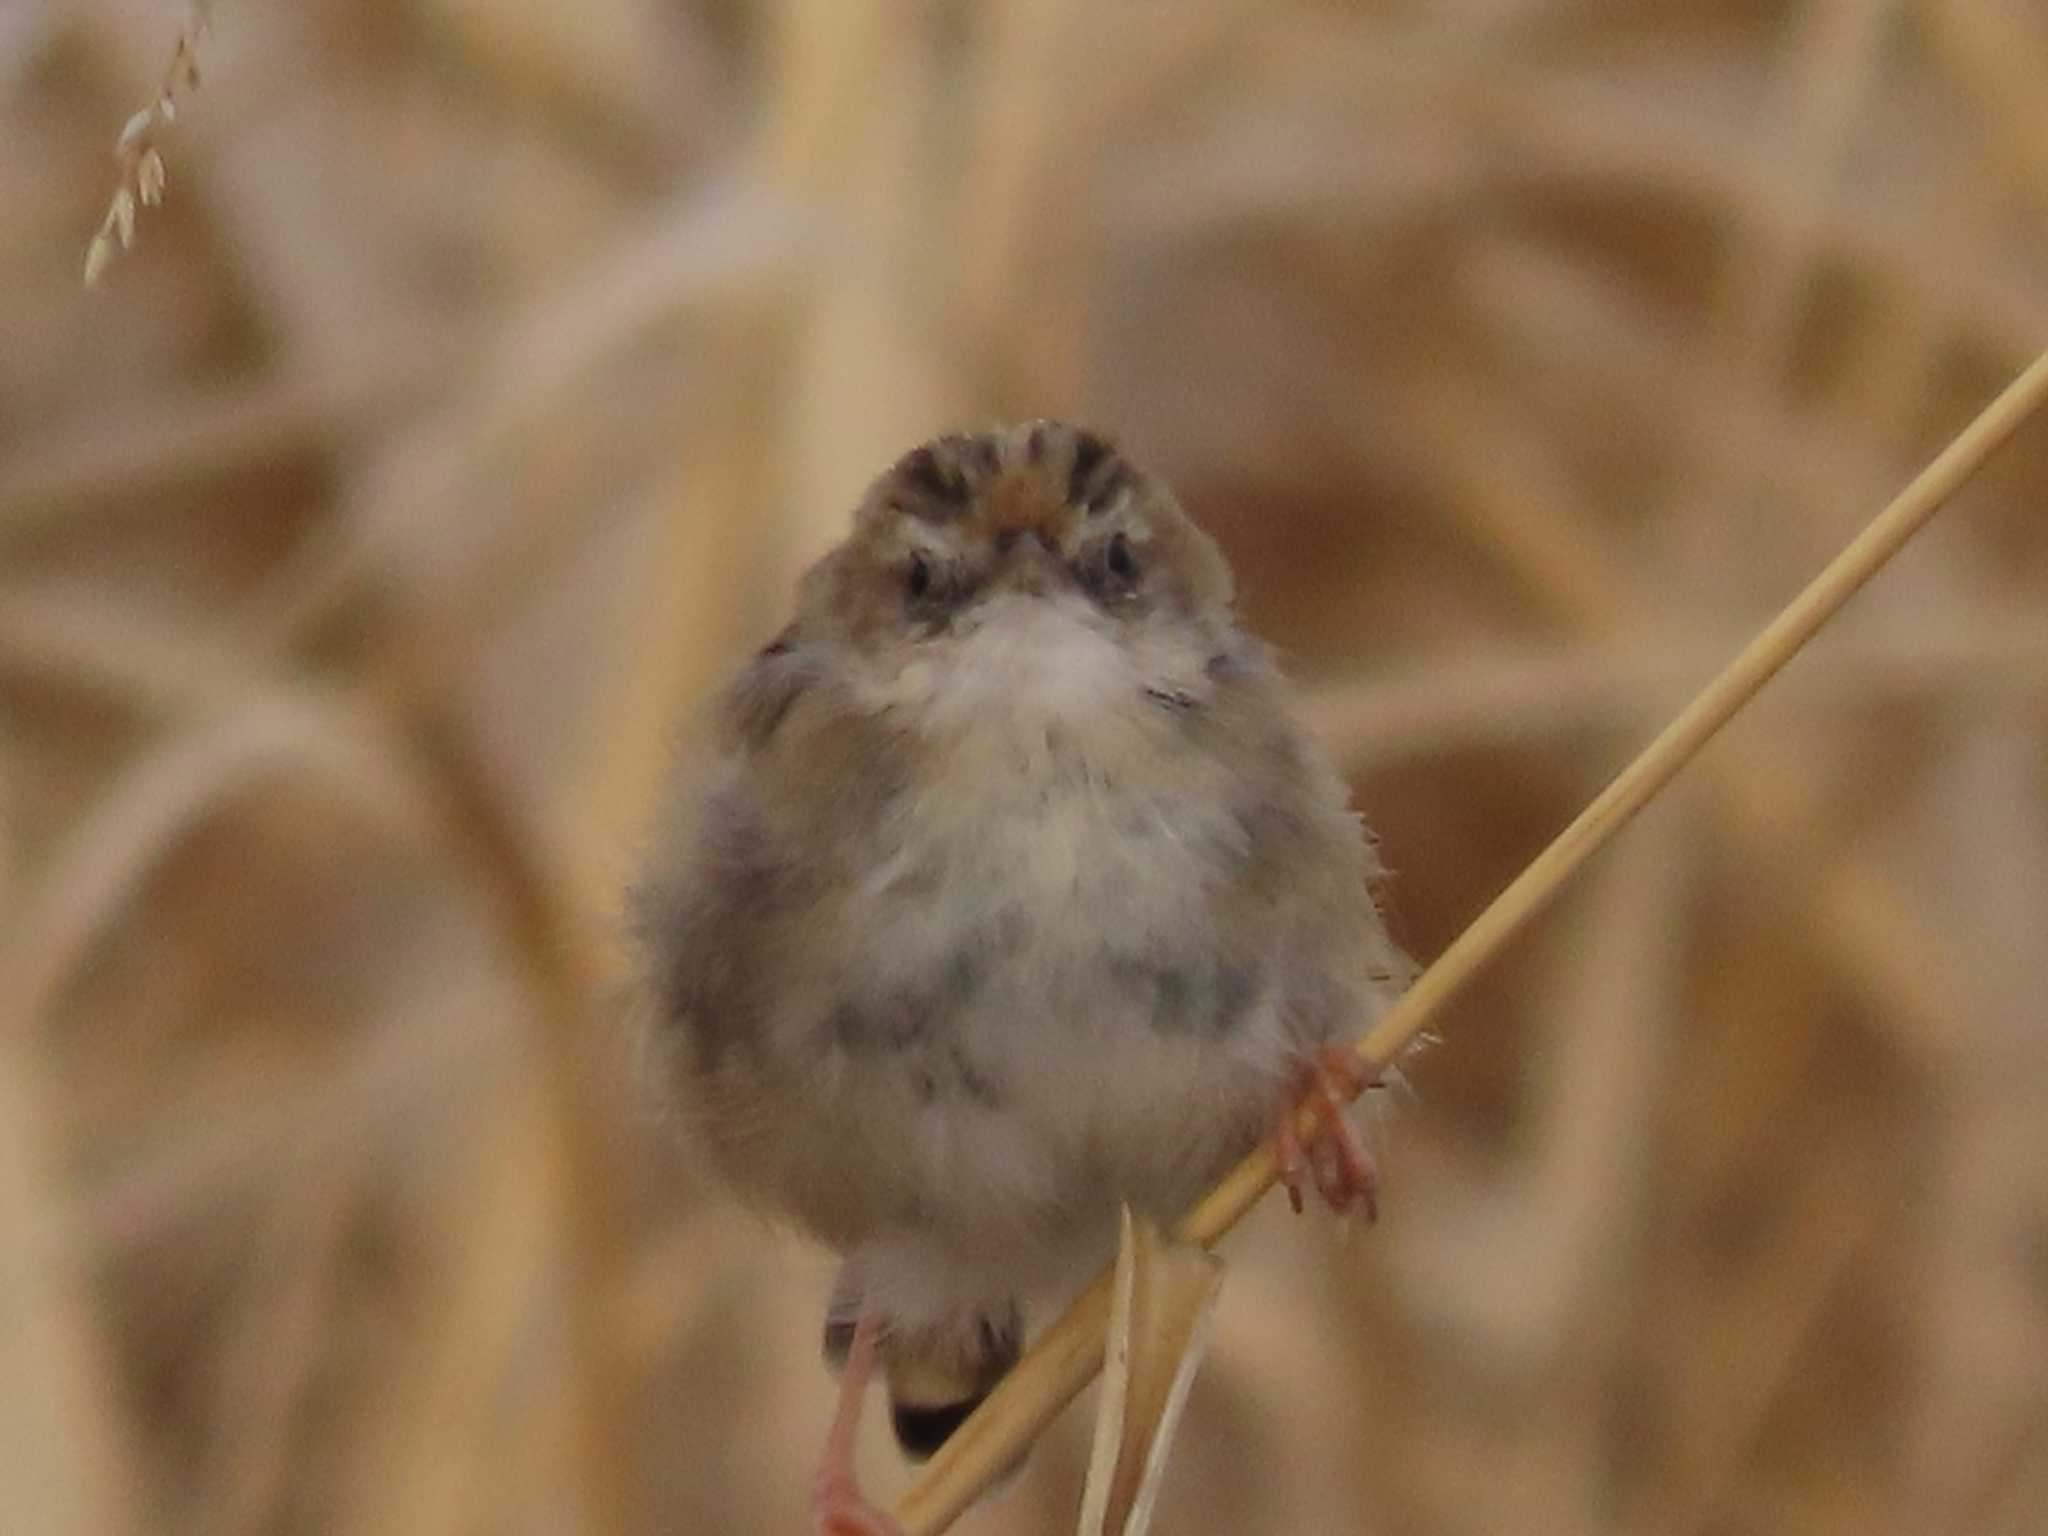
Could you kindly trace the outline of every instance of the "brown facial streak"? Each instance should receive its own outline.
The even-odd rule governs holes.
[[[934,522],[952,521],[965,511],[969,495],[968,483],[958,466],[940,457],[939,445],[925,445],[911,452],[898,462],[893,474],[909,496],[904,510]]]
[[[1066,497],[1071,504],[1082,504],[1089,491],[1090,483],[1096,471],[1111,454],[1111,448],[1106,441],[1092,433],[1083,431],[1076,434],[1073,455],[1068,477]]]

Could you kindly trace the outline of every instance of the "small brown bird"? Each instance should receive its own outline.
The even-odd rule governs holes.
[[[871,1360],[886,1368],[896,1437],[912,1457],[935,1451],[1019,1356],[1027,1307],[1069,1292],[1112,1254],[1120,1202],[1168,1223],[1268,1134],[1297,1209],[1307,1180],[1337,1209],[1375,1205],[1372,1164],[1340,1105],[1358,1090],[1353,1056],[1333,1043],[1367,1028],[1409,977],[1374,900],[1378,866],[1337,773],[1297,719],[1268,652],[1236,625],[1226,562],[1165,489],[1093,432],[1045,422],[935,440],[903,457],[862,499],[849,538],[804,575],[794,621],[738,674],[715,705],[715,744],[686,777],[632,904],[656,1030],[700,1143],[741,1196],[791,1218],[845,1257],[823,1331],[828,1359],[844,1365],[840,1410],[816,1485],[815,1516],[822,1532],[886,1533],[894,1525],[855,1491],[852,1434]],[[1292,1116],[1304,1102],[1319,1107],[1318,1133],[1302,1146]]]

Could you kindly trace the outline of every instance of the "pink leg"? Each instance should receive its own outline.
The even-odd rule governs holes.
[[[815,1536],[902,1536],[901,1527],[890,1515],[867,1502],[858,1489],[853,1466],[856,1437],[865,1392],[873,1372],[878,1322],[874,1314],[864,1312],[858,1319],[842,1375],[838,1407],[827,1436],[813,1491],[812,1510]]]
[[[1357,1203],[1362,1205],[1369,1221],[1377,1218],[1378,1173],[1359,1133],[1343,1110],[1373,1080],[1352,1050],[1339,1044],[1324,1049],[1297,1069],[1294,1090],[1275,1123],[1274,1142],[1277,1173],[1297,1214],[1303,1209],[1303,1187],[1311,1178],[1325,1201],[1339,1213]],[[1295,1121],[1304,1106],[1312,1110],[1318,1122],[1305,1147]]]

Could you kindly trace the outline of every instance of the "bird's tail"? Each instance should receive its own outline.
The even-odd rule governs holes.
[[[968,1325],[941,1335],[925,1335],[884,1342],[893,1431],[903,1453],[916,1462],[930,1457],[974,1411],[1021,1356],[1022,1320],[1014,1310],[999,1321],[979,1316]]]
[[[885,1322],[878,1349],[887,1375],[893,1432],[905,1456],[922,1462],[936,1452],[986,1397],[1021,1356],[1023,1321],[1020,1309],[1012,1304],[997,1316],[975,1313],[940,1326],[908,1331]],[[843,1364],[852,1340],[859,1299],[836,1296],[824,1328],[824,1356],[835,1369]]]

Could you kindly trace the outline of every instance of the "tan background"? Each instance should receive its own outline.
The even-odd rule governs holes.
[[[0,1526],[26,1532],[796,1532],[831,1393],[814,1355],[827,1262],[723,1204],[621,1069],[608,925],[681,711],[782,613],[789,584],[881,464],[937,426],[1060,413],[1113,428],[1228,545],[1253,623],[1286,649],[1384,842],[1405,942],[1432,955],[1721,660],[2048,336],[2048,12],[2019,0],[1380,4],[581,0],[224,0],[164,149],[170,194],[92,295],[78,269],[115,179],[113,139],[156,89],[184,11],[174,0],[9,0],[0,30]],[[1345,1236],[1269,1207],[1233,1243],[1220,1325],[1171,1471],[1160,1532],[2031,1532],[2048,1510],[2048,426],[2038,422],[1456,1011],[1375,1128],[1390,1182],[1383,1223]],[[977,1533],[1070,1529],[1086,1425],[1071,1413]],[[902,1486],[878,1432],[871,1477]]]

